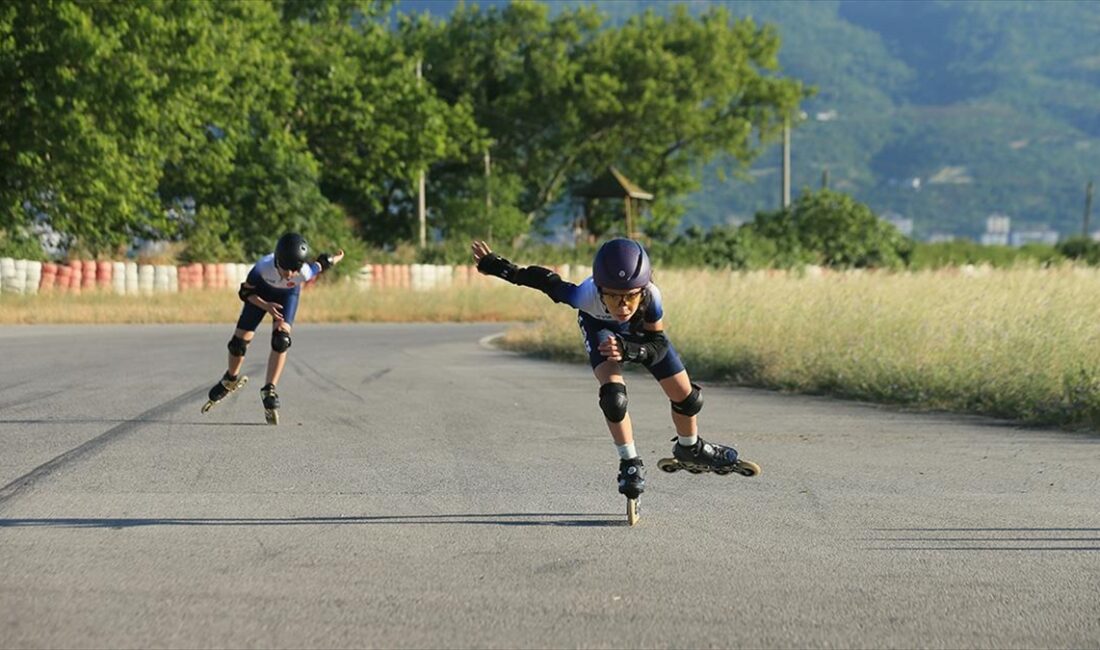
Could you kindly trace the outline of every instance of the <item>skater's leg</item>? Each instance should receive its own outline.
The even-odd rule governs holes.
[[[207,412],[217,403],[224,399],[227,395],[247,382],[247,378],[240,374],[248,345],[254,335],[252,331],[238,327],[228,345],[227,371],[218,382],[208,391],[208,400],[202,409],[203,413]]]
[[[659,363],[649,367],[649,371],[659,383],[672,405],[671,414],[672,420],[679,439],[679,443],[688,446],[696,444],[698,433],[696,414],[701,406],[699,394],[691,382],[687,372],[674,347],[670,344],[664,357]]]
[[[239,376],[246,352],[255,335],[255,331],[267,313],[252,303],[244,303],[236,325],[233,337],[228,344],[227,374],[232,377]]]
[[[620,458],[619,472],[617,478],[619,492],[631,499],[637,499],[645,488],[645,471],[643,461],[638,455],[634,444],[631,420],[626,410],[626,400],[625,385],[621,367],[617,362],[605,361],[593,369],[597,379],[600,383],[600,405],[604,413],[608,428],[616,445]]]
[[[614,422],[612,418],[618,418],[618,414],[611,411],[611,419],[608,415],[611,409],[605,409],[605,420],[615,444],[620,447],[633,444],[632,424],[628,413],[624,413],[619,421]],[[625,387],[625,383],[620,364],[613,361],[606,361],[594,368],[594,373],[601,387],[601,397],[607,392],[603,387],[608,384],[618,384]]]
[[[659,384],[671,402],[680,403],[689,397],[693,390],[688,374],[685,370],[664,379],[659,380]],[[679,437],[684,438],[698,436],[697,415],[685,415],[672,410],[671,414],[675,429]]]
[[[293,327],[284,321],[280,321],[275,327],[273,333],[273,343],[271,351],[269,355],[266,378],[266,384],[273,385],[277,385],[285,366],[289,337]],[[285,334],[285,338],[278,335],[279,331]]]
[[[233,377],[239,376],[244,360],[244,354],[234,354],[234,352],[243,352],[238,343],[234,344],[228,355],[227,374]],[[245,347],[251,342],[256,332],[237,328],[234,333],[234,337],[242,341]]]

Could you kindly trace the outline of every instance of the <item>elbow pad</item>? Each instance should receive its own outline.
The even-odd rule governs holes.
[[[516,283],[515,278],[518,271],[518,267],[506,259],[494,253],[490,253],[481,259],[477,265],[477,270],[481,273],[498,277],[512,283]]]
[[[240,300],[247,303],[249,297],[256,294],[256,289],[253,287],[247,286],[246,283],[241,283],[238,293]]]
[[[333,256],[328,253],[323,253],[316,258],[316,263],[319,265],[322,272],[326,271],[334,265]]]
[[[563,281],[560,276],[549,269],[538,266],[530,266],[518,269],[515,276],[514,283],[518,285],[534,288],[545,293],[556,302],[563,302],[558,299],[556,289],[562,285]]]
[[[660,362],[666,356],[670,344],[668,339],[663,332],[645,332],[637,338],[641,340],[629,340],[619,335],[624,361],[639,363],[647,367]]]

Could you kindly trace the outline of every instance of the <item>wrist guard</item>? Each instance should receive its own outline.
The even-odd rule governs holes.
[[[495,276],[512,283],[516,283],[515,279],[519,270],[517,266],[506,259],[494,253],[489,253],[480,260],[477,265],[478,271],[483,274]]]
[[[660,362],[666,356],[669,346],[669,341],[663,332],[643,332],[641,335],[628,339],[621,335],[616,335],[622,352],[623,360],[627,362],[639,363],[647,367]]]
[[[332,255],[328,253],[323,253],[319,255],[316,261],[319,265],[322,272],[326,271],[334,265],[334,260]]]

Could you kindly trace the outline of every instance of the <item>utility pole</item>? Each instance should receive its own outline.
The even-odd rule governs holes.
[[[1089,230],[1094,186],[1093,181],[1090,180],[1087,184],[1086,189],[1086,198],[1083,222],[1083,228],[1082,235],[1089,238]]]
[[[485,194],[485,215],[486,223],[490,222],[492,210],[492,198],[490,182],[491,180],[491,160],[490,151],[487,146],[484,153]]]
[[[418,213],[419,235],[419,244],[420,248],[426,248],[426,177],[425,172],[422,168],[419,173],[418,186]],[[422,60],[418,59],[416,65],[417,84],[419,88],[422,83]]]
[[[790,195],[790,131],[789,118],[786,118],[784,124],[782,154],[782,208],[785,209],[789,207],[791,202]]]
[[[827,167],[823,169],[822,173],[821,188],[824,189],[828,189],[829,183],[829,171]]]

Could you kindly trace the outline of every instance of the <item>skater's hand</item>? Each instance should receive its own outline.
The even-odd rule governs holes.
[[[601,341],[598,348],[599,352],[609,360],[622,362],[623,358],[623,351],[621,343],[617,336],[612,335]]]
[[[332,260],[334,265],[340,262],[345,256],[345,252],[341,249],[333,255]]]
[[[266,306],[266,310],[272,317],[276,322],[283,320],[283,315],[281,311],[279,303],[268,302]]]
[[[475,263],[479,263],[483,258],[492,253],[491,249],[486,242],[479,240],[472,241],[472,251]]]
[[[475,240],[472,244],[472,252],[477,265],[478,272],[485,275],[495,276],[515,284],[516,275],[519,270],[517,266],[506,259],[492,252],[488,244],[480,240]]]

